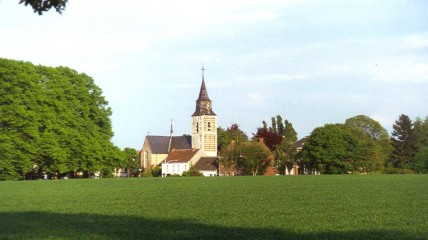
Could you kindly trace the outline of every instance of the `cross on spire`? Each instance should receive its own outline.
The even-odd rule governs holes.
[[[204,73],[205,69],[203,63],[202,64],[202,69],[201,67],[202,74],[203,79],[204,77]]]

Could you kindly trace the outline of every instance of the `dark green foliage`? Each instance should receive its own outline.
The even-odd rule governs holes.
[[[271,118],[272,126],[270,130],[275,133],[278,133],[276,121],[275,117],[273,117]]]
[[[417,173],[428,173],[428,147],[424,147],[420,149],[420,151],[416,154],[415,159],[415,164],[413,168]]]
[[[240,172],[246,175],[252,175],[254,176],[259,175],[263,175],[267,168],[270,162],[268,158],[270,154],[269,150],[264,147],[264,146],[257,142],[249,142],[242,145],[240,149],[241,156],[238,159],[238,168]]]
[[[326,124],[325,126],[317,128],[313,131],[303,148],[301,155],[306,168],[312,170],[316,170],[322,173],[331,174],[348,173],[348,171],[352,171],[358,159],[358,141],[355,136],[342,125],[338,124]]]
[[[123,156],[123,165],[119,167],[121,167],[127,169],[127,176],[129,177],[138,176],[138,167],[139,169],[138,162],[138,153],[136,149],[127,147],[122,150]]]
[[[19,0],[19,4],[24,4],[25,6],[29,5],[33,8],[34,12],[36,12],[40,15],[41,15],[45,12],[49,11],[53,7],[57,12],[61,14],[65,9],[68,0]]]
[[[424,147],[428,147],[428,117],[426,117],[425,120],[423,120],[419,118],[417,118],[413,125],[413,133],[415,137],[415,144],[417,149],[423,148]]]
[[[153,177],[156,177],[161,176],[162,173],[162,169],[156,166],[154,166],[151,170],[150,172]]]
[[[198,176],[203,176],[203,174],[198,171],[193,165],[191,165],[189,170],[188,171],[184,171],[182,175],[183,176],[187,177]]]
[[[376,121],[367,116],[359,115],[354,117],[350,118],[345,121],[345,127],[351,131],[357,139],[359,143],[358,146],[358,160],[355,164],[353,169],[357,172],[364,172],[369,173],[382,171],[384,165],[390,154],[391,149],[389,137],[387,131]]]
[[[284,135],[284,130],[285,132],[284,126],[284,122],[283,124],[282,117],[279,115],[276,116],[276,117],[277,133],[281,135]],[[286,123],[288,122],[286,119]]]
[[[279,173],[285,174],[286,167],[291,170],[296,159],[297,150],[295,146],[295,142],[297,141],[297,133],[294,129],[291,123],[285,120],[285,127],[283,127],[283,134],[282,132],[283,139],[280,145],[276,146],[274,152],[276,167],[277,165]],[[282,121],[282,119],[278,114],[277,119]]]
[[[240,154],[240,148],[241,144],[248,141],[248,137],[245,132],[240,129],[238,124],[234,123],[229,127],[225,130],[220,127],[217,129],[218,139],[218,150],[222,165],[228,168],[234,168],[238,158]]]
[[[27,177],[40,176],[44,171],[54,177],[59,177],[77,172],[93,173],[101,170],[108,172],[119,163],[121,158],[120,150],[110,142],[113,135],[110,118],[111,110],[103,96],[100,88],[94,84],[93,79],[86,75],[65,67],[54,68],[34,65],[29,63],[0,59],[0,179],[20,179]]]
[[[412,122],[410,118],[406,115],[402,114],[393,126],[392,139],[391,137],[393,149],[391,161],[394,167],[403,168],[407,168],[411,167],[414,162],[414,158],[417,151],[417,138],[414,131]]]

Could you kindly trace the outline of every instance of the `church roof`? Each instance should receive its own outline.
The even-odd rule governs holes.
[[[153,154],[168,154],[168,148],[169,144],[170,136],[147,136],[146,139],[147,140]],[[171,142],[171,149],[191,149],[191,136],[173,136]]]
[[[218,166],[216,162],[217,158],[215,157],[203,157],[199,159],[199,161],[194,165],[195,169],[200,170],[209,170],[213,171],[218,169]]]
[[[199,150],[200,149],[196,149],[192,148],[194,149],[173,149],[168,155],[166,159],[166,162],[169,163],[174,162],[181,163],[185,163],[191,160]]]

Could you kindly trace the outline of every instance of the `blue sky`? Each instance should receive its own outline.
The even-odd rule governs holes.
[[[193,0],[173,1],[164,0],[156,1],[70,0],[64,13],[60,15],[53,11],[39,16],[28,7],[18,4],[18,0],[0,0],[0,57],[26,61],[49,66],[67,66],[90,75],[101,88],[113,111],[114,143],[120,147],[141,148],[145,135],[168,135],[172,117],[175,135],[190,133],[191,119],[201,82],[201,63],[206,67],[205,78],[208,91],[221,126],[225,128],[236,122],[250,137],[263,122],[278,114],[292,123],[300,138],[309,135],[312,130],[327,123],[340,123],[351,117],[361,114],[369,116],[378,121],[390,132],[394,122],[402,112],[412,118],[428,116],[428,1],[422,0],[397,1],[385,0],[292,0],[288,1],[264,0],[230,1],[222,0],[206,2]]]

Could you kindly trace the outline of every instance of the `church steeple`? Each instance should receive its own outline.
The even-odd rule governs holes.
[[[212,110],[211,100],[209,98],[204,79],[204,68],[202,65],[202,81],[199,96],[197,100],[196,101],[196,107],[195,111],[192,115],[192,117],[194,116],[211,115],[216,116],[216,115]]]
[[[204,76],[204,68],[202,65],[202,81],[198,98],[196,101],[196,109],[192,116],[192,148],[201,149],[203,156],[217,157],[217,116],[212,110],[211,100],[209,99],[208,94],[205,83]]]

